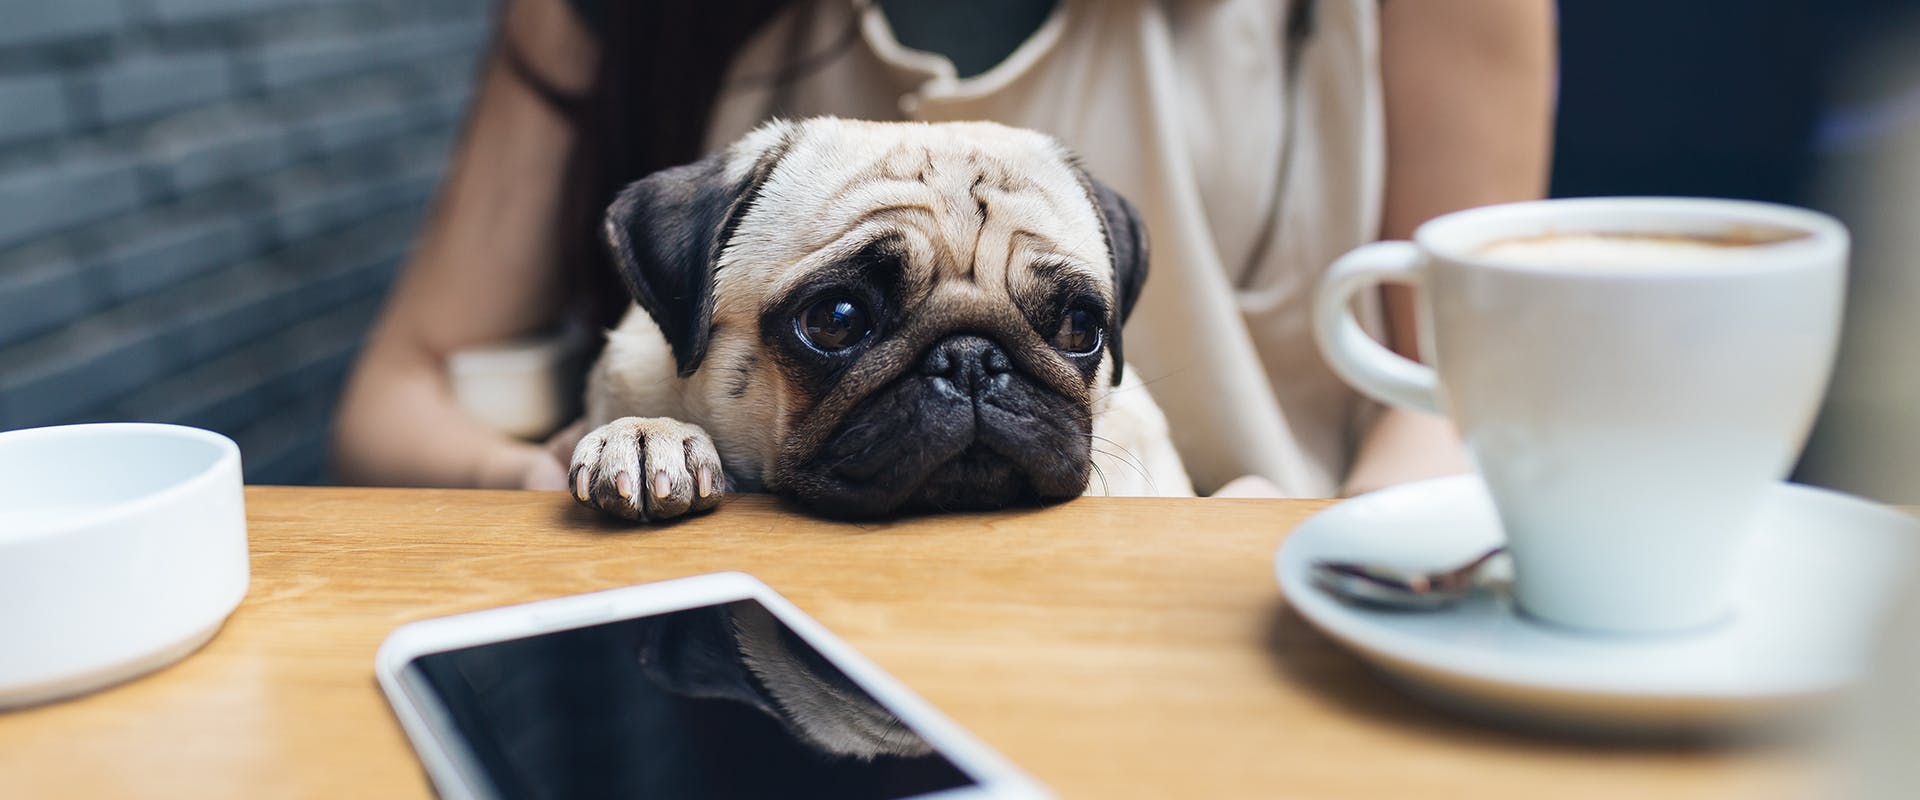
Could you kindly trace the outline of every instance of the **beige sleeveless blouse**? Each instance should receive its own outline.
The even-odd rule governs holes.
[[[1294,0],[1062,0],[1050,18],[1003,62],[983,74],[960,80],[946,57],[902,47],[878,6],[862,0],[806,0],[789,9],[750,41],[735,62],[711,122],[709,146],[722,147],[767,118],[830,115],[880,120],[947,121],[983,119],[1045,131],[1079,152],[1091,173],[1130,199],[1144,217],[1151,243],[1150,278],[1125,332],[1128,361],[1168,416],[1175,445],[1202,494],[1244,473],[1265,476],[1296,497],[1333,496],[1346,474],[1360,428],[1373,409],[1333,375],[1318,354],[1310,332],[1311,294],[1318,276],[1338,255],[1377,236],[1382,192],[1384,141],[1377,53],[1376,0],[1320,0],[1290,26]]]

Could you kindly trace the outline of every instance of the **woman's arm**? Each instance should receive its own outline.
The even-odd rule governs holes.
[[[554,323],[565,300],[557,261],[561,178],[575,136],[566,121],[509,68],[498,45],[487,59],[468,123],[419,244],[399,278],[347,384],[333,434],[333,467],[343,480],[359,483],[444,486],[565,488],[561,466],[546,449],[499,434],[470,417],[456,401],[450,385],[446,358],[457,350],[539,331]],[[504,16],[500,38],[518,48],[528,65],[562,91],[585,92],[594,72],[594,45],[563,0],[515,0]]]
[[[1479,205],[1543,197],[1550,155],[1556,49],[1553,4],[1547,0],[1387,0],[1381,8],[1381,54],[1386,111],[1387,169],[1382,239],[1407,239],[1419,224],[1439,214]],[[1420,478],[1467,471],[1466,456],[1449,420],[1436,416],[1392,407],[1381,414],[1364,436],[1344,490],[1352,494]],[[1405,287],[1387,287],[1384,294],[1391,347],[1405,356],[1419,357],[1413,293]]]

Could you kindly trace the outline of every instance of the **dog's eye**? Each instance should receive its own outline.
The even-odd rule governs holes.
[[[871,319],[866,309],[855,301],[844,298],[829,298],[816,302],[807,308],[796,321],[797,332],[809,345],[826,352],[834,352],[848,349],[865,339],[872,331]]]
[[[1074,308],[1067,312],[1051,342],[1054,347],[1070,355],[1088,355],[1099,349],[1102,343],[1102,330],[1098,313],[1088,308]]]

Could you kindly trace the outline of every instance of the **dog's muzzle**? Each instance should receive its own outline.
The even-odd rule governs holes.
[[[998,343],[977,334],[956,334],[930,346],[913,370],[865,400],[843,422],[792,486],[797,496],[823,513],[849,517],[873,517],[901,510],[942,511],[988,509],[1074,497],[1084,491],[1090,474],[1091,422],[1086,410],[1024,375]]]

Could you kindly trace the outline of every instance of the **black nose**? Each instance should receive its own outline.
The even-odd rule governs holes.
[[[929,349],[922,361],[921,372],[926,376],[943,379],[966,395],[976,395],[992,386],[1005,381],[1012,370],[1011,361],[1002,349],[989,339],[975,335],[955,335],[942,340]]]

